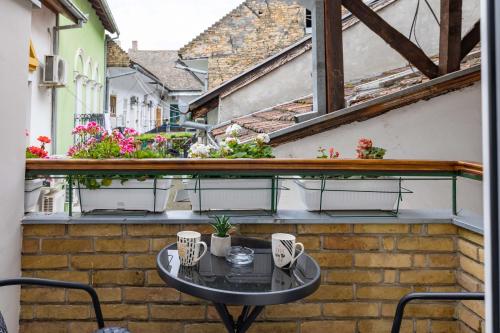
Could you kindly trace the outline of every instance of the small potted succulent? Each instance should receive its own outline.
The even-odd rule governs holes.
[[[25,212],[29,212],[33,211],[36,207],[43,185],[43,179],[26,179],[25,182],[24,207]],[[51,143],[51,139],[46,136],[40,136],[36,139],[40,142],[40,147],[36,146],[30,146],[26,148],[26,159],[43,158],[48,158],[48,153],[45,146]],[[26,133],[27,137],[30,133]]]
[[[211,237],[211,243],[210,250],[213,255],[220,257],[224,257],[231,246],[231,236],[228,234],[233,227],[230,222],[230,217],[224,216],[217,216],[213,219],[216,220],[211,224],[215,231]]]
[[[395,211],[397,202],[401,194],[401,179],[397,177],[354,176],[336,176],[320,179],[316,178],[302,179],[295,180],[298,185],[302,200],[305,205],[307,210],[312,211],[330,210],[333,211],[347,211],[351,210],[356,211],[368,210],[379,211]],[[383,159],[387,149],[374,146],[371,139],[361,138],[358,142],[356,149],[356,154],[358,159]],[[331,147],[328,151],[321,147],[317,158],[324,159],[335,159],[341,155]]]
[[[204,178],[192,178],[184,182],[187,190],[193,211],[224,210],[245,210],[249,211],[262,210],[272,210],[273,202],[278,203],[281,193],[281,180],[277,181],[270,177],[250,177],[242,178],[213,176]],[[189,151],[189,158],[203,159],[208,158],[241,159],[253,159],[274,158],[272,148],[269,144],[270,140],[269,135],[262,133],[257,135],[254,139],[244,142],[239,141],[243,134],[244,129],[237,124],[232,124],[226,128],[226,135],[218,147],[196,143],[192,145]]]

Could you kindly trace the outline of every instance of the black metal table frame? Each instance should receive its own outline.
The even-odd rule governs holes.
[[[317,273],[312,282],[305,285],[300,288],[285,291],[256,293],[251,294],[238,292],[232,292],[212,289],[208,287],[201,288],[200,286],[174,278],[165,272],[162,266],[161,257],[167,255],[166,251],[177,244],[171,244],[158,253],[157,262],[158,274],[172,287],[180,291],[212,302],[224,325],[229,333],[245,333],[255,321],[266,305],[290,303],[307,297],[318,289],[320,284],[320,267],[313,259],[306,255],[315,264]],[[260,248],[266,248],[270,247],[270,242],[262,240],[247,238],[233,238],[232,242],[233,246],[238,245],[243,241],[251,243],[245,243],[245,246]],[[230,313],[227,307],[228,304],[233,305],[243,305],[241,313],[236,320]],[[203,237],[206,242],[211,240]]]
[[[213,303],[222,321],[228,332],[241,333],[246,332],[256,319],[263,310],[265,306],[255,306],[252,308],[248,305],[244,305],[241,313],[236,321],[235,321],[233,317],[229,312],[226,305],[221,303]]]

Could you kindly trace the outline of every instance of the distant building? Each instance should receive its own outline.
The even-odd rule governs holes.
[[[142,132],[147,132],[162,127],[166,130],[178,128],[179,118],[179,105],[188,105],[190,101],[204,92],[204,82],[193,73],[185,69],[186,65],[179,61],[178,52],[169,50],[139,50],[137,40],[133,44],[133,48],[126,52],[114,41],[109,40],[107,50],[109,92],[107,108],[109,112],[111,127],[130,127]]]
[[[57,111],[54,119],[57,128],[55,138],[58,154],[65,154],[68,148],[73,142],[71,131],[76,124],[83,124],[89,121],[104,122],[105,70],[106,49],[105,44],[106,39],[105,32],[118,33],[118,29],[106,0],[73,0],[75,5],[88,16],[87,22],[80,27],[74,26],[68,29],[73,23],[64,17],[60,17],[60,25],[68,28],[59,30],[59,55],[66,61],[67,75],[67,81],[64,88],[57,90]]]
[[[305,8],[300,5],[294,0],[246,0],[236,8],[226,15],[179,50],[180,58],[190,66],[208,71],[208,87],[212,88],[241,73],[246,69],[304,37],[310,30],[311,22]]]

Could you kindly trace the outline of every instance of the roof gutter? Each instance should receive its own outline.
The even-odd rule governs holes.
[[[112,33],[116,33],[114,34],[120,35],[120,32],[112,14],[111,10],[108,5],[106,0],[99,0],[105,13],[109,20],[111,24],[111,26],[114,31],[109,31]]]
[[[82,25],[88,22],[88,18],[87,15],[82,12],[72,1],[68,0],[59,0],[59,1],[77,20],[77,24],[81,24]]]

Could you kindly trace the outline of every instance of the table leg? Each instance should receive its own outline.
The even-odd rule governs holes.
[[[226,328],[229,333],[245,333],[253,323],[264,308],[264,306],[254,306],[252,310],[250,306],[244,306],[241,313],[236,322],[234,320],[232,316],[229,312],[225,304],[218,303],[214,303],[216,309],[222,321]]]

